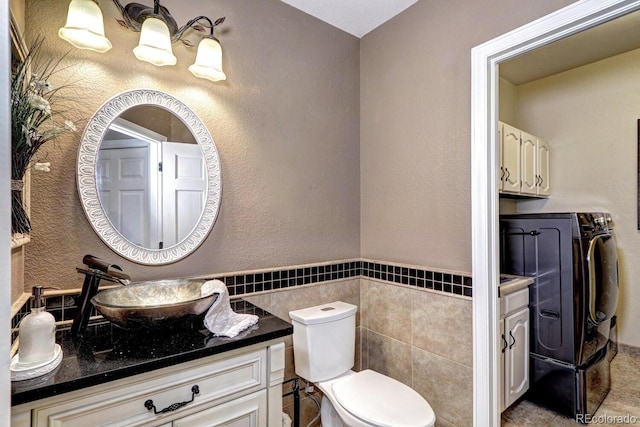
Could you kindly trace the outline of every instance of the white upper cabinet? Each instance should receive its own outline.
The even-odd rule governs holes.
[[[542,140],[505,123],[499,123],[500,154],[499,189],[501,193],[529,196],[548,196],[550,192],[549,167],[549,145]]]

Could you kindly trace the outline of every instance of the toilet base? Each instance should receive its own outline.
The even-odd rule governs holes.
[[[321,401],[320,418],[323,427],[346,427],[346,425],[337,413],[335,409],[329,399],[325,396],[323,396]]]

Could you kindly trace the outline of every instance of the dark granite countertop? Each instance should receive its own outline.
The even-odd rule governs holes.
[[[293,328],[291,324],[243,300],[231,302],[233,310],[239,313],[251,313],[259,316],[259,322],[234,338],[215,337],[202,327],[201,319],[195,319],[189,326],[170,331],[126,331],[104,321],[89,325],[86,331],[81,338],[73,340],[68,328],[58,331],[56,341],[62,348],[63,356],[61,364],[52,372],[37,378],[21,381],[12,382],[12,405],[17,405],[139,374],[161,368],[279,338],[292,334]]]

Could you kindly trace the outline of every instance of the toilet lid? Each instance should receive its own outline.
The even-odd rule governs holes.
[[[415,390],[396,380],[371,370],[364,370],[339,380],[332,385],[332,390],[338,403],[345,409],[355,416],[369,423],[383,427],[425,427],[432,426],[435,421],[435,415],[429,404]]]

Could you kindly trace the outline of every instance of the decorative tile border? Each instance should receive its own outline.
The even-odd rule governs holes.
[[[460,273],[427,270],[405,265],[366,260],[350,260],[344,261],[305,265],[279,269],[249,271],[239,274],[215,275],[211,278],[222,280],[226,285],[230,296],[244,295],[336,280],[363,277],[385,281],[462,296],[472,297],[472,281],[470,277]],[[53,315],[57,322],[72,322],[77,312],[77,302],[79,295],[69,291],[64,291],[59,293],[53,292],[46,299],[46,309]],[[18,326],[23,317],[30,313],[30,301],[29,299],[11,319],[11,343],[18,337]],[[90,316],[98,316],[94,307]]]
[[[368,277],[373,279],[387,281],[427,289],[464,296],[472,297],[472,278],[465,275],[446,272],[438,272],[400,265],[395,265],[369,261],[361,261],[361,266],[362,276]]]
[[[279,270],[256,272],[251,272],[244,274],[215,277],[214,278],[221,280],[227,285],[228,291],[230,296],[240,295],[289,288],[309,284],[357,277],[361,275],[361,261],[349,261],[336,263],[303,266]]]

